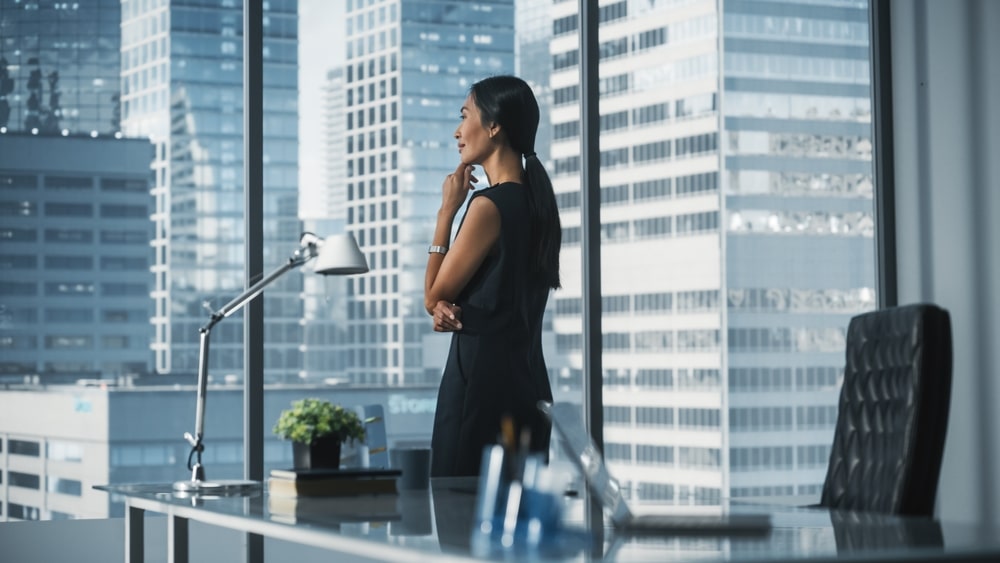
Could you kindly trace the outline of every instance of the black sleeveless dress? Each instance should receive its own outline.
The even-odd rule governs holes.
[[[508,414],[514,419],[517,436],[525,425],[531,429],[531,450],[548,454],[551,425],[535,405],[540,400],[552,401],[552,395],[542,349],[542,319],[549,292],[545,283],[530,275],[531,251],[529,242],[528,185],[504,183],[476,192],[473,197],[486,197],[493,201],[501,215],[500,237],[455,303],[462,308],[462,330],[454,332],[439,391],[432,438],[432,476],[457,476],[478,475],[484,446],[497,444],[503,416]]]

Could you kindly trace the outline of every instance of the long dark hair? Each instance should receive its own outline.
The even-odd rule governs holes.
[[[559,257],[561,241],[561,224],[552,183],[543,165],[535,153],[535,141],[539,120],[539,107],[530,86],[523,80],[515,76],[501,75],[487,78],[475,83],[470,90],[481,115],[483,125],[487,127],[494,123],[500,126],[513,149],[525,157],[525,180],[529,194],[529,220],[532,244],[535,248],[532,270],[549,288],[560,288]]]

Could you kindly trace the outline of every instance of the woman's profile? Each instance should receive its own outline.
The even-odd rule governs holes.
[[[514,76],[493,76],[473,84],[461,110],[461,121],[455,132],[461,163],[443,182],[442,199],[430,248],[425,278],[425,305],[436,331],[452,333],[451,345],[439,390],[432,440],[432,476],[477,475],[484,446],[496,443],[508,418],[531,450],[547,454],[551,428],[546,418],[535,408],[538,400],[553,400],[542,348],[542,318],[550,291],[559,287],[560,220],[551,182],[534,149],[539,117],[538,104],[528,83]],[[491,185],[472,194],[453,242],[449,243],[453,221],[477,179],[472,173],[474,165],[481,167]]]

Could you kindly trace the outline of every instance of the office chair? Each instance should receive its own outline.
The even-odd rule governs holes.
[[[846,343],[846,363],[833,444],[820,503],[823,507],[903,515],[932,516],[947,426],[952,374],[952,345],[949,312],[931,304],[915,304],[884,309],[855,316],[850,321]]]

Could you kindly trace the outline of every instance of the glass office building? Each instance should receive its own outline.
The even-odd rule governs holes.
[[[0,7],[0,266],[0,376],[6,381],[46,383],[147,373],[150,369],[151,256],[149,247],[151,202],[149,192],[151,148],[146,140],[123,139],[119,133],[120,1],[99,0],[83,3],[1,2]]]
[[[120,131],[120,112],[119,93],[121,0],[92,0],[73,3],[4,1],[0,5],[0,131],[24,131],[45,134],[112,134]]]
[[[543,163],[548,161],[551,144],[551,121],[547,118],[550,114],[552,96],[550,86],[551,62],[549,56],[549,46],[552,36],[552,26],[549,16],[550,3],[535,0],[515,0],[516,32],[516,74],[530,84],[539,105],[540,119],[535,145],[536,154]]]
[[[777,494],[819,494],[826,472],[843,368],[846,326],[852,316],[875,308],[875,275],[868,2],[782,3],[731,1],[724,3],[720,155],[723,168],[722,185],[725,284],[723,298],[727,346],[729,483],[732,497]]]
[[[344,69],[340,67],[328,70],[323,87],[323,133],[325,165],[324,192],[317,205],[308,207],[319,207],[322,217],[343,222],[346,215],[346,114],[345,108],[346,92],[344,81]]]
[[[244,285],[244,230],[242,5],[230,0],[204,0],[179,3],[162,0],[127,0],[122,3],[122,82],[123,130],[127,135],[149,137],[155,146],[153,223],[154,329],[153,351],[156,371],[163,373],[192,373],[197,370],[199,329],[215,311],[241,292]],[[297,1],[273,0],[266,3],[264,27],[264,211],[264,270],[277,268],[297,246],[301,230],[297,215]],[[286,276],[268,289],[264,305],[266,318],[265,381],[297,380],[301,367],[302,276]],[[243,328],[239,322],[228,322],[213,329],[210,370],[217,375],[241,377],[243,361]]]
[[[875,305],[867,2],[674,1],[603,3],[599,9],[602,297],[605,456],[634,498],[714,504],[724,497],[817,493],[825,475],[843,361],[844,335],[849,317]],[[570,366],[560,374],[558,388],[579,388],[582,370],[579,148],[579,20],[574,1],[552,4],[552,173],[563,220],[563,290],[555,295],[558,352],[569,355]]]
[[[453,137],[462,103],[472,82],[489,75],[514,71],[514,1],[444,2],[347,0],[346,117],[347,141],[347,227],[368,257],[371,273],[349,278],[347,378],[352,383],[390,385],[437,384],[448,343],[447,337],[433,333],[423,305],[423,282],[427,246],[440,202],[440,183],[459,164]]]
[[[153,149],[146,140],[0,133],[0,217],[0,273],[0,381],[7,383],[55,383],[143,374],[150,370],[150,279],[149,165]]]

